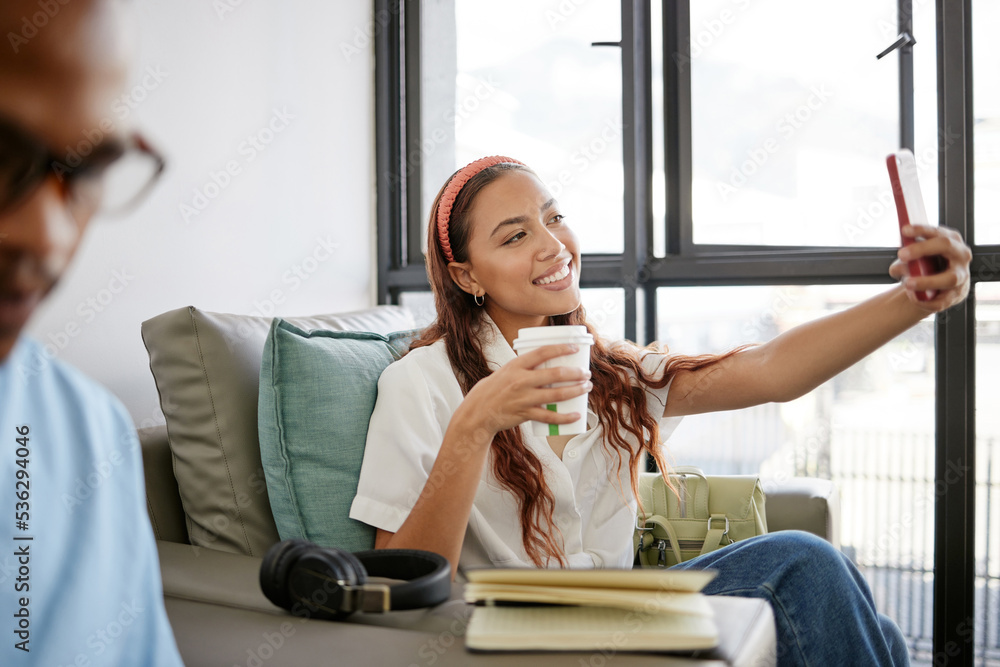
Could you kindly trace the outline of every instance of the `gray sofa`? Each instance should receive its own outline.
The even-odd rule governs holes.
[[[260,591],[258,576],[263,551],[279,539],[269,509],[256,440],[256,380],[269,318],[215,314],[189,308],[168,312],[143,324],[143,332],[167,425],[140,430],[150,520],[158,543],[166,606],[183,659],[189,665],[388,665],[543,664],[550,666],[588,664],[586,654],[470,654],[461,641],[470,608],[461,600],[462,583],[454,583],[451,601],[431,609],[383,614],[356,614],[342,624],[298,618],[271,604]],[[702,656],[619,654],[614,661],[625,664],[774,664],[774,630],[770,608],[758,600],[712,599],[722,635],[722,646]],[[838,544],[838,498],[833,484],[824,480],[797,478],[778,483],[765,481],[767,523],[771,531],[802,528]],[[409,314],[395,307],[378,307],[367,311],[303,320],[301,325],[388,332],[413,327]],[[600,663],[612,656],[591,654]]]

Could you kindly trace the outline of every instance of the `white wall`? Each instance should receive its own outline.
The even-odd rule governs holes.
[[[94,220],[69,272],[29,324],[29,333],[58,350],[57,355],[108,386],[124,401],[138,426],[163,422],[140,333],[140,322],[167,310],[188,305],[222,312],[289,315],[342,311],[374,304],[374,162],[373,71],[371,0],[175,0],[136,3],[141,31],[133,104],[129,117],[167,155],[169,170],[142,208],[122,220]],[[211,173],[224,171],[228,162],[240,170],[216,194]],[[270,144],[257,153],[246,139],[257,134]],[[197,203],[205,209],[185,220],[180,208]],[[195,190],[206,191],[216,198],[195,202]],[[315,253],[319,260],[307,262],[311,275],[300,264]],[[274,306],[269,299],[277,290],[283,302]],[[332,243],[336,246],[329,254],[320,248]],[[126,278],[114,282],[116,270]],[[297,265],[306,279],[294,274]]]

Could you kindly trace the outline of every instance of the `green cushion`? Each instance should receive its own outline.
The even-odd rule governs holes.
[[[261,365],[258,422],[261,455],[272,512],[281,539],[298,538],[351,551],[373,549],[375,528],[354,520],[347,516],[357,488],[369,421],[377,396],[377,382],[384,368],[404,354],[415,332],[410,331],[384,335],[366,332],[304,330],[275,317],[266,340]]]

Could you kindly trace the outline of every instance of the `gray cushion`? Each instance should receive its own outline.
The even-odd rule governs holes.
[[[142,331],[166,424],[174,468],[191,544],[260,557],[279,537],[271,513],[260,456],[257,432],[258,386],[262,351],[272,318],[204,312],[190,306],[165,313],[144,322]],[[398,306],[382,306],[360,312],[287,319],[302,328],[388,332],[414,328],[412,314]]]

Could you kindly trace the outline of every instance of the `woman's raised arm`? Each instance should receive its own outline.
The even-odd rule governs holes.
[[[890,276],[904,280],[902,284],[846,310],[798,326],[761,345],[747,349],[705,369],[678,373],[672,384],[664,416],[674,416],[743,408],[763,403],[788,401],[803,395],[865,357],[930,314],[942,311],[964,300],[969,293],[969,265],[972,254],[956,231],[947,228],[918,226],[905,228],[903,234],[926,239],[899,250],[897,260],[890,268]],[[910,277],[905,263],[922,256],[943,256],[948,266],[940,273],[926,277]],[[929,289],[939,290],[932,301],[920,302],[915,293]]]

